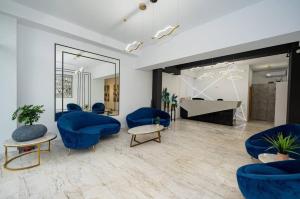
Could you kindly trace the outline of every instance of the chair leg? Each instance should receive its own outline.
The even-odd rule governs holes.
[[[69,147],[67,150],[68,154],[67,153],[68,157],[71,153],[71,149]]]
[[[94,144],[92,147],[93,152],[95,152],[96,149]]]

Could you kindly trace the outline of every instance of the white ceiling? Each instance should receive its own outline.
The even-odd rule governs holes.
[[[138,11],[137,7],[142,0],[25,0],[15,0],[13,1],[51,15],[81,26],[99,33],[106,35],[123,42],[128,43],[137,40],[145,41],[150,40],[157,30],[161,29],[168,25],[174,25],[179,23],[180,27],[177,33],[205,23],[261,1],[261,0],[180,0],[158,0],[157,4],[152,4],[147,0],[142,1],[148,3],[148,8],[144,11]],[[123,17],[130,16],[127,22],[123,23]]]

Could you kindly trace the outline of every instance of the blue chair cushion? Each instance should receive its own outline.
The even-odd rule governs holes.
[[[119,124],[111,123],[112,124],[107,124],[101,125],[101,137],[104,136],[110,135],[113,134],[118,133],[120,129],[120,125]]]
[[[298,137],[297,141],[296,141],[299,145],[300,143],[300,125],[298,124],[285,124],[287,125],[283,125],[272,128],[256,134],[250,137],[246,140],[245,145],[247,151],[249,155],[255,158],[258,158],[258,155],[262,153],[276,153],[276,150],[272,148],[270,150],[270,145],[265,139],[265,137],[276,137],[279,133],[283,133],[284,137],[290,135]],[[289,156],[295,159],[300,159],[300,155],[299,155],[292,153]],[[295,152],[300,153],[300,148],[299,148],[295,150]]]
[[[240,190],[246,199],[296,199],[300,198],[300,160],[288,160],[286,161],[282,161],[274,162],[262,164],[263,163],[246,165],[241,167],[237,170],[237,179]]]
[[[287,174],[289,173],[285,171],[277,168],[276,167],[272,167],[264,164],[260,164],[258,165],[254,165],[251,167],[245,167],[244,172],[245,170],[245,173],[251,174],[255,174],[260,175],[258,174],[265,175],[280,175]]]
[[[156,117],[159,117],[160,119],[160,124],[164,126],[164,127],[168,127],[170,124],[170,116],[167,112],[152,108],[145,107],[137,110],[132,113],[128,114],[126,118],[127,124],[129,128],[133,128],[134,127],[143,125],[152,124]]]
[[[88,148],[98,143],[101,136],[111,135],[119,132],[120,128],[120,122],[113,118],[107,116],[99,115],[92,113],[80,111],[72,111],[72,112],[62,115],[59,119],[57,123],[58,128],[65,146],[65,147],[73,149],[79,149]]]
[[[256,146],[265,147],[270,147],[271,146],[270,143],[269,143],[265,140],[262,138],[258,138],[260,139],[254,139],[250,141],[251,144]]]
[[[101,130],[102,130],[101,125],[96,125],[98,126],[91,126],[79,129],[78,132],[78,133],[93,134],[100,134]]]

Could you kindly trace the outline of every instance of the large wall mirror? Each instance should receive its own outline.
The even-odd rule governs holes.
[[[120,61],[119,59],[79,49],[59,44],[55,44],[55,121],[63,114],[72,111],[84,111],[107,115],[114,116],[119,114],[120,88]]]

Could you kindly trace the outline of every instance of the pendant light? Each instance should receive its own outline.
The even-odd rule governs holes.
[[[177,25],[168,25],[164,28],[160,30],[158,30],[152,38],[152,39],[156,39],[158,40],[168,36],[175,32],[175,30],[179,28],[180,27],[179,22],[180,15],[179,4],[179,0],[177,0]]]

